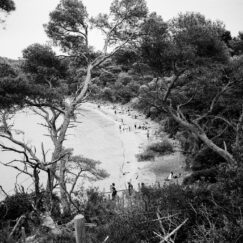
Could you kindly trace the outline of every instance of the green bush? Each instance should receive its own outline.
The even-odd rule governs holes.
[[[161,188],[148,187],[146,196],[133,199],[133,207],[128,208],[123,212],[118,212],[107,218],[106,222],[96,228],[96,232],[97,242],[102,242],[106,236],[110,236],[108,242],[144,242],[157,243],[160,239],[156,236],[154,232],[163,236],[164,234],[157,219],[157,211],[162,219],[162,223],[164,230],[167,234],[171,232],[186,219],[188,220],[176,234],[175,243],[192,242],[242,242],[243,238],[243,223],[242,219],[243,201],[243,168],[231,169],[222,166],[217,168],[219,172],[216,176],[218,176],[216,183],[212,184],[205,181],[200,181],[188,186],[173,184],[165,185]],[[138,205],[143,205],[146,201],[147,207],[143,206],[139,207]]]
[[[175,152],[174,151],[173,145],[168,140],[164,139],[165,140],[161,140],[163,141],[153,143],[147,146],[145,150],[141,153],[137,154],[136,156],[139,162],[140,161],[150,161],[155,159],[155,156],[162,156],[168,154]]]
[[[159,155],[163,155],[171,153],[175,152],[174,151],[173,144],[172,146],[171,142],[165,139],[163,140],[162,141],[150,144],[147,148],[148,151],[152,151],[158,154]]]
[[[0,209],[1,220],[14,220],[22,215],[32,211],[33,210],[32,203],[32,199],[30,194],[24,193],[17,193],[17,194],[7,197],[6,198],[1,204]]]
[[[215,152],[211,150],[211,149],[207,147],[203,147],[194,157],[192,162],[191,169],[194,171],[198,171],[208,169],[217,165],[221,163],[225,163],[225,160]]]
[[[101,94],[101,98],[106,101],[113,101],[113,94],[114,96],[113,91],[111,88],[107,87],[106,87],[102,90]]]
[[[136,155],[138,161],[147,161],[154,160],[155,156],[155,153],[153,151],[149,150],[145,150],[145,151]]]
[[[87,190],[88,201],[87,202],[84,210],[85,216],[87,222],[95,223],[99,224],[97,225],[103,224],[107,221],[107,217],[111,217],[109,216],[113,215],[113,208],[110,202],[105,199],[104,195],[97,190],[98,189],[91,189]]]
[[[216,178],[218,174],[218,172],[217,168],[213,167],[214,168],[204,169],[199,171],[195,171],[189,176],[184,179],[183,182],[186,185],[192,184],[196,182],[197,181],[205,181],[210,183],[214,183],[216,182]]]

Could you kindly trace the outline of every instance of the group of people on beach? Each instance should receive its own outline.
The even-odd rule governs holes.
[[[170,181],[174,179],[177,179],[181,177],[181,173],[177,174],[175,174],[172,170],[169,175],[165,180],[166,181]],[[118,191],[116,190],[115,183],[111,183],[113,184],[110,186],[110,190],[112,198],[112,200],[115,200],[116,199],[117,193]],[[147,194],[147,188],[144,183],[141,183],[141,186],[139,186],[139,189],[142,194],[142,196],[146,196]],[[128,186],[127,191],[128,189],[128,195],[131,196],[132,196],[134,188],[133,187],[132,183],[130,182],[128,182]]]
[[[129,131],[129,133],[132,129],[131,126],[125,124],[122,118],[121,121],[119,125],[119,131],[122,132]],[[137,130],[137,129],[146,130],[146,135],[148,140],[150,137],[150,132],[148,127],[144,124],[140,125],[141,124],[137,125],[135,122],[134,127],[134,129]]]
[[[111,187],[110,185],[111,197],[112,195],[112,200],[116,200],[115,199],[117,195],[117,191],[115,185],[115,183],[112,183]],[[129,196],[131,196],[133,192],[133,186],[131,182],[128,182],[128,192]]]
[[[148,123],[146,122],[142,124],[139,124],[135,123],[134,125],[134,129],[137,130],[146,130],[146,134],[148,141],[150,137],[150,135],[149,127],[147,125]],[[119,126],[119,130],[120,132],[124,132],[129,131],[129,133],[132,129],[132,127],[124,123],[124,121],[122,117],[120,120]],[[130,109],[128,109],[125,111],[123,110],[118,113],[122,113],[127,112],[128,115],[131,116]],[[117,115],[117,107],[115,106],[113,106],[114,114]],[[136,114],[132,116],[135,119],[139,118],[138,117],[138,115]],[[101,107],[101,106],[99,103],[98,106],[99,110]]]
[[[119,130],[122,131],[130,131],[132,130],[131,126],[129,126],[125,124],[124,123],[122,118],[120,125],[119,123]],[[136,129],[147,130],[147,133],[149,133],[149,130],[147,126],[145,125],[137,125],[135,122],[134,127],[135,131]]]

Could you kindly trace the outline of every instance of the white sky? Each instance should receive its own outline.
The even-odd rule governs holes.
[[[0,26],[0,56],[12,58],[17,58],[22,56],[22,50],[32,43],[45,43],[48,39],[43,28],[43,24],[48,22],[49,12],[55,8],[59,1],[60,0],[14,0],[16,4],[17,9],[8,16],[5,24]],[[147,0],[147,4],[149,8],[150,12],[155,11],[162,16],[165,21],[176,16],[180,12],[193,11],[202,13],[208,18],[214,20],[220,20],[224,22],[227,29],[231,31],[232,36],[237,36],[239,31],[243,30],[243,0]],[[87,8],[90,16],[94,16],[101,12],[108,12],[109,7],[112,0],[83,0],[83,2]],[[90,37],[90,43],[99,49],[102,45],[102,38],[96,33],[92,33]]]

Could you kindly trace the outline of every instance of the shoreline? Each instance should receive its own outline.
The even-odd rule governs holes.
[[[178,159],[175,163],[175,156],[171,155],[168,161],[165,156],[154,161],[138,162],[136,156],[146,145],[159,139],[155,134],[159,128],[159,124],[155,122],[145,118],[145,116],[127,106],[108,104],[103,104],[98,109],[98,104],[93,102],[87,102],[80,105],[80,110],[77,115],[77,126],[69,130],[68,137],[64,144],[64,147],[73,149],[75,155],[80,155],[92,159],[100,161],[99,168],[103,168],[110,174],[109,178],[103,180],[92,182],[87,182],[81,178],[79,185],[86,185],[94,187],[98,187],[101,191],[105,187],[105,191],[109,190],[110,186],[113,181],[116,185],[118,190],[127,188],[127,183],[131,181],[135,189],[138,187],[138,183],[144,182],[147,186],[163,180],[169,173],[168,168],[171,169],[171,165],[167,165],[173,161],[173,170],[179,168]],[[23,131],[22,135],[24,140],[36,147],[38,156],[41,154],[41,143],[44,143],[45,148],[52,148],[52,144],[49,138],[45,136],[46,131],[43,127],[39,125],[40,118],[30,111],[24,111],[18,113],[15,118],[15,129]],[[0,183],[7,192],[13,191],[17,173],[14,169],[1,166],[2,175]],[[31,178],[27,179],[25,175],[18,176],[18,181],[22,185],[27,187],[31,190],[30,184],[32,184]],[[6,152],[2,154],[2,162],[8,162],[15,158],[12,153]],[[148,140],[145,129],[135,129],[134,124],[139,125],[145,125],[150,131],[151,136]],[[123,121],[124,125],[124,130],[119,128]],[[42,175],[44,179],[43,184],[46,179],[43,171]]]
[[[87,105],[94,111],[100,114],[114,123],[119,133],[122,145],[124,148],[123,162],[120,166],[120,174],[119,179],[123,181],[125,188],[118,188],[121,189],[125,189],[128,182],[132,183],[136,190],[138,187],[138,183],[145,183],[145,185],[164,184],[167,177],[172,170],[178,173],[183,173],[182,166],[185,158],[179,152],[175,152],[172,154],[159,157],[156,157],[155,161],[144,161],[138,162],[136,156],[140,152],[149,144],[161,140],[161,137],[157,136],[160,125],[152,120],[147,118],[142,114],[127,105],[125,106],[118,104],[104,103],[100,104],[96,102],[88,102]],[[139,124],[141,127],[145,125],[145,129],[138,129]],[[148,129],[150,134],[149,139],[147,136]],[[126,128],[123,130],[122,124]],[[138,126],[135,128],[135,124]]]

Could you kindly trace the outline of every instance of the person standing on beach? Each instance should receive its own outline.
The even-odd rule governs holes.
[[[149,139],[149,130],[147,130],[147,139]]]
[[[133,188],[133,184],[132,186],[131,182],[128,182],[128,192],[130,197],[132,194]]]
[[[145,187],[145,185],[142,181],[141,185],[140,194],[141,192],[142,199],[144,202],[145,207],[145,211],[148,211],[149,199],[149,191],[147,187]]]
[[[113,200],[115,200],[117,193],[117,191],[115,187],[115,183],[112,183],[111,187],[112,199]]]

